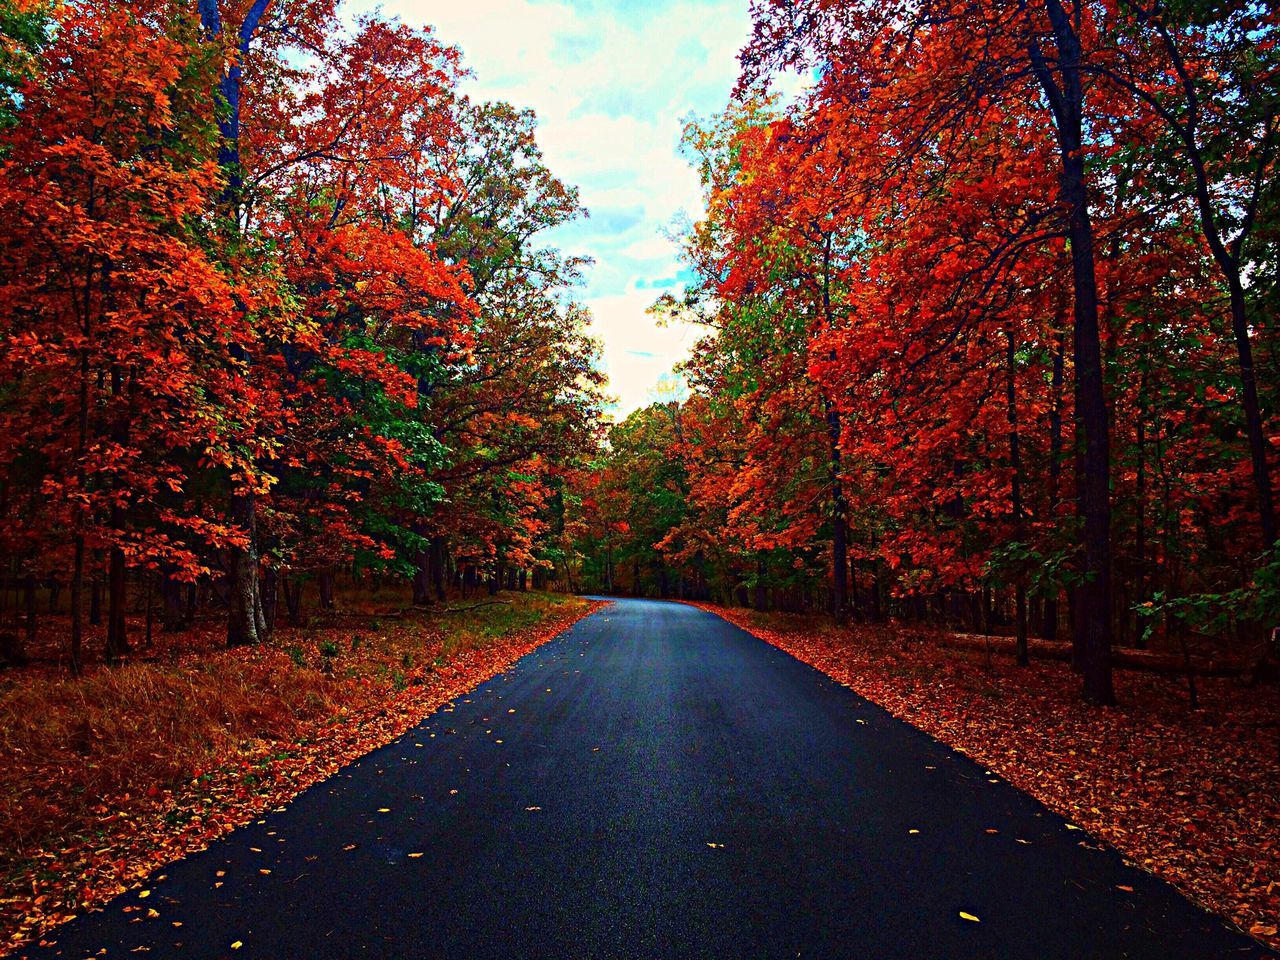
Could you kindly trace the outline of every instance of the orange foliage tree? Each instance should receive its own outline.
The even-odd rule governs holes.
[[[70,663],[80,670],[85,622],[97,623],[100,580],[106,587],[106,656],[127,655],[128,588],[160,589],[167,628],[186,624],[195,592],[226,612],[228,643],[252,643],[268,635],[281,605],[298,618],[302,585],[313,578],[329,606],[336,572],[386,571],[444,587],[447,577],[515,581],[551,565],[554,501],[564,473],[594,441],[601,386],[584,312],[568,295],[579,265],[533,239],[541,231],[581,214],[577,199],[540,161],[532,116],[502,104],[474,105],[459,93],[460,54],[432,35],[374,15],[348,20],[334,4],[281,0],[148,0],[141,4],[26,4],[3,17],[0,232],[0,530],[12,575],[25,589],[27,637],[36,629],[36,589],[70,586]],[[21,661],[24,651],[10,641],[2,656]]]
[[[1010,630],[1025,664],[1030,632],[1051,638],[1068,626],[1087,700],[1110,703],[1113,644],[1236,636],[1249,645],[1280,608],[1269,468],[1264,441],[1275,433],[1275,389],[1252,373],[1253,346],[1274,349],[1273,265],[1259,242],[1275,214],[1275,14],[1252,4],[1228,8],[1047,2],[979,7],[930,2],[910,5],[758,2],[739,103],[711,124],[690,128],[691,145],[704,182],[707,216],[689,231],[686,252],[698,282],[660,307],[708,324],[708,334],[684,369],[692,393],[679,412],[685,437],[668,443],[691,491],[678,520],[643,548],[680,565],[705,593],[794,609],[820,604],[839,618],[890,613],[982,630]],[[773,70],[818,68],[810,90],[782,109],[758,91]],[[632,528],[645,503],[609,505]],[[693,578],[714,543],[720,572]],[[606,457],[606,471],[626,472],[616,450]],[[1247,289],[1232,272],[1242,265],[1257,287]]]

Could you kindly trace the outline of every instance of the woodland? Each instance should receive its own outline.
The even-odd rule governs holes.
[[[684,147],[702,178],[707,215],[682,235],[693,284],[654,306],[656,316],[704,324],[707,333],[683,367],[689,396],[648,406],[610,429],[604,454],[577,482],[583,580],[598,588],[795,612],[827,610],[838,623],[896,621],[1012,638],[1023,665],[1033,638],[1067,643],[1088,702],[1114,703],[1112,662],[1119,648],[1161,648],[1175,657],[1223,656],[1264,675],[1280,610],[1280,579],[1273,472],[1277,433],[1278,104],[1277,12],[1272,4],[1171,2],[1005,4],[776,2],[757,2],[738,98],[721,115],[688,123]],[[760,91],[771,74],[812,70],[817,80],[799,102],[783,106]]]
[[[179,631],[206,615],[220,617],[230,646],[264,641],[279,622],[301,623],[304,586],[331,611],[336,578],[411,580],[414,603],[429,605],[457,587],[541,584],[556,560],[565,465],[593,450],[602,401],[597,349],[571,292],[582,263],[538,243],[539,232],[582,215],[576,192],[547,170],[535,141],[533,113],[504,103],[474,103],[460,92],[460,53],[424,30],[379,18],[341,19],[335,3],[47,3],[12,0],[0,6],[5,45],[0,199],[0,523],[8,628],[1,653],[10,664],[26,661],[48,610],[66,641],[59,654],[73,673],[91,656],[115,663],[152,640],[154,630]]]
[[[699,327],[676,394],[616,419],[579,284],[590,263],[555,248],[546,232],[586,215],[577,192],[546,165],[531,110],[468,97],[463,53],[432,32],[376,13],[353,17],[334,0],[0,0],[0,749],[0,932],[16,946],[288,798],[408,728],[595,608],[579,592],[673,598],[708,606],[992,768],[1257,936],[1280,945],[1280,771],[1275,762],[1280,574],[1274,476],[1279,439],[1280,9],[1252,0],[1091,0],[963,4],[937,0],[754,0],[738,87],[721,113],[688,119],[681,144],[702,185],[705,213],[674,228],[690,281],[651,306],[651,321]],[[789,71],[809,81],[790,101],[769,91]]]

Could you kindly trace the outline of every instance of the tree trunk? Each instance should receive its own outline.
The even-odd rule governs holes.
[[[263,618],[265,625],[265,634],[270,634],[274,629],[277,614],[280,577],[275,566],[271,565],[266,568],[262,578],[261,595],[261,602]]]
[[[412,581],[413,605],[418,606],[431,606],[433,585],[443,577],[443,573],[439,568],[442,558],[438,555],[436,543],[438,539],[433,537],[426,540],[422,548],[417,552],[415,569]],[[415,526],[415,532],[420,536],[426,537],[426,527],[424,522]]]
[[[320,605],[323,610],[330,611],[335,610],[334,581],[334,573],[330,570],[319,571],[317,577]]]
[[[248,544],[243,548],[233,547],[230,580],[231,601],[228,619],[227,645],[252,644],[264,639],[267,631],[259,591],[255,496],[245,477],[245,490],[234,490],[236,479],[233,475],[231,482],[231,521],[245,531]],[[224,187],[221,201],[233,229],[238,231],[243,182],[239,151],[242,64],[258,25],[271,0],[253,0],[242,21],[232,44],[240,55],[232,59],[219,84],[222,102],[218,120],[220,140],[217,160],[224,176]],[[220,38],[224,31],[217,0],[198,0],[197,4],[202,27],[210,38]],[[232,343],[230,350],[231,357],[247,366],[250,357],[242,345]]]
[[[1085,700],[1106,706],[1115,702],[1110,657],[1112,638],[1111,606],[1110,475],[1109,421],[1102,366],[1093,229],[1090,219],[1083,142],[1083,89],[1081,81],[1081,46],[1070,18],[1058,0],[1046,0],[1046,9],[1057,47],[1055,70],[1061,80],[1061,87],[1046,63],[1036,41],[1032,40],[1033,69],[1053,111],[1060,151],[1060,198],[1065,211],[1073,281],[1073,350],[1077,420],[1083,432],[1082,486],[1079,500],[1083,523],[1084,581],[1080,586],[1079,613],[1082,620],[1082,662]]]
[[[92,626],[100,625],[102,621],[101,613],[102,603],[102,581],[97,572],[99,556],[98,551],[94,551],[94,572],[90,579],[90,600],[88,618],[88,623]]]
[[[1264,433],[1248,324],[1245,293],[1238,267],[1228,274],[1233,334],[1235,338],[1242,385],[1242,397],[1255,491],[1259,509],[1263,548],[1268,550],[1276,544],[1277,528],[1267,452],[1267,445]]]
[[[258,561],[256,549],[256,514],[253,491],[233,493],[231,500],[232,519],[246,533],[247,545],[243,548],[231,548],[231,570],[229,580],[229,607],[227,641],[228,646],[256,644],[262,639],[258,621]]]
[[[442,603],[446,600],[445,575],[445,563],[446,557],[445,542],[442,536],[432,536],[430,543],[430,556],[431,576],[434,584],[437,600]]]
[[[282,579],[282,584],[289,621],[292,626],[301,626],[302,597],[305,584],[300,580],[287,577]]]
[[[10,657],[12,661],[21,664],[26,662],[27,656],[27,651],[33,648],[36,640],[37,632],[37,581],[35,575],[30,573],[25,577],[24,586],[24,606],[25,610],[24,641],[19,641],[17,648]]]
[[[1139,387],[1136,432],[1137,456],[1136,483],[1136,532],[1137,602],[1141,604],[1147,601],[1149,594],[1149,576],[1147,558],[1147,536],[1146,513],[1147,481],[1146,440],[1145,433],[1147,374],[1144,368]],[[1140,650],[1146,647],[1146,624],[1144,618],[1135,616],[1135,644]]]
[[[839,445],[841,428],[839,413],[832,402],[824,401],[830,443],[829,462],[830,479],[832,487],[832,602],[832,614],[835,624],[840,625],[847,623],[849,612],[849,597],[848,574],[849,568],[848,545],[848,512],[841,480],[841,454]]]
[[[153,596],[156,577],[160,575],[149,572],[144,572],[145,582],[145,598],[144,602],[145,620],[144,647],[149,649],[152,645],[153,641],[154,618],[153,613]]]
[[[1011,324],[1006,331],[1006,390],[1008,434],[1011,474],[1011,504],[1015,538],[1022,542],[1026,533],[1025,514],[1022,493],[1022,472],[1018,418],[1016,382],[1016,342],[1014,329]],[[1015,572],[1015,599],[1016,663],[1022,667],[1029,666],[1026,573],[1020,561]]]
[[[0,665],[22,666],[28,663],[27,650],[34,642],[36,618],[35,597],[35,577],[29,574],[24,579],[24,617],[23,634],[4,632],[0,632]]]
[[[848,617],[848,548],[847,544],[848,512],[841,477],[841,423],[839,411],[832,400],[824,396],[823,401],[829,444],[829,477],[831,485],[832,508],[831,519],[833,528],[832,545],[832,616],[837,625],[846,624]],[[830,284],[832,241],[832,234],[828,231],[823,238],[822,282],[821,296],[824,323],[829,330],[833,324]],[[836,360],[833,352],[830,359]]]
[[[1195,197],[1202,233],[1228,287],[1233,336],[1236,344],[1252,473],[1259,511],[1263,548],[1268,551],[1277,541],[1277,528],[1266,438],[1264,432],[1254,364],[1243,275],[1246,242],[1259,220],[1255,207],[1246,214],[1239,230],[1228,243],[1221,228],[1198,129],[1200,113],[1196,83],[1177,44],[1174,33],[1164,28],[1157,16],[1149,21],[1157,27],[1170,58],[1170,63],[1181,82],[1185,103],[1180,122],[1173,122],[1174,132],[1182,142],[1195,182]],[[1274,145],[1268,121],[1263,158],[1270,159]],[[1256,193],[1242,205],[1247,209],[1260,198]],[[1255,190],[1261,189],[1261,178]]]
[[[73,567],[70,591],[70,667],[73,674],[79,676],[83,671],[82,648],[83,644],[82,605],[83,598],[85,539],[84,534],[77,534],[74,540],[73,555]]]
[[[174,578],[172,568],[168,568],[161,574],[162,618],[162,631],[167,632],[179,632],[187,627],[187,612],[183,596],[183,583]]]
[[[430,589],[431,585],[432,570],[429,550],[424,549],[417,552],[416,559],[416,566],[412,582],[412,603],[416,606],[429,606],[432,602]]]
[[[118,662],[129,650],[126,634],[125,610],[126,598],[125,558],[122,549],[113,546],[109,553],[107,637],[106,642],[106,659],[112,663]],[[112,523],[114,528],[118,520],[114,508]]]

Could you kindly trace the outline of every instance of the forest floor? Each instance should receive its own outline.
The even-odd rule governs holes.
[[[79,681],[69,677],[58,656],[65,645],[66,619],[47,618],[30,666],[0,676],[0,883],[0,953],[36,938],[53,926],[128,888],[131,882],[278,806],[354,759],[388,742],[441,705],[489,678],[600,605],[580,598],[540,593],[502,593],[498,602],[456,601],[453,610],[406,611],[407,600],[387,594],[341,613],[315,615],[304,627],[283,627],[264,645],[227,650],[223,622],[210,618],[179,634],[154,633],[152,647],[139,650],[121,666],[92,665]],[[86,645],[100,645],[91,633]]]
[[[862,625],[839,629],[817,617],[803,617],[697,604],[816,668],[897,716],[981,763],[1113,847],[1143,869],[1174,884],[1194,901],[1230,920],[1270,946],[1280,948],[1280,693],[1270,684],[1249,688],[1238,679],[1198,678],[1199,709],[1190,709],[1185,678],[1122,669],[1115,674],[1119,708],[1088,707],[1079,700],[1080,680],[1067,663],[1033,659],[1031,667],[1018,668],[1011,657],[941,646],[918,632]]]

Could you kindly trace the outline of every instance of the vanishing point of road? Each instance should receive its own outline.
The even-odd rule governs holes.
[[[31,957],[180,958],[459,958],[810,958],[1038,960],[1208,960],[1273,956],[995,776],[802,663],[708,613],[676,603],[622,599],[595,613],[406,734],[303,793],[283,809],[156,873],[145,901],[134,891],[56,931],[57,945],[28,952]]]

